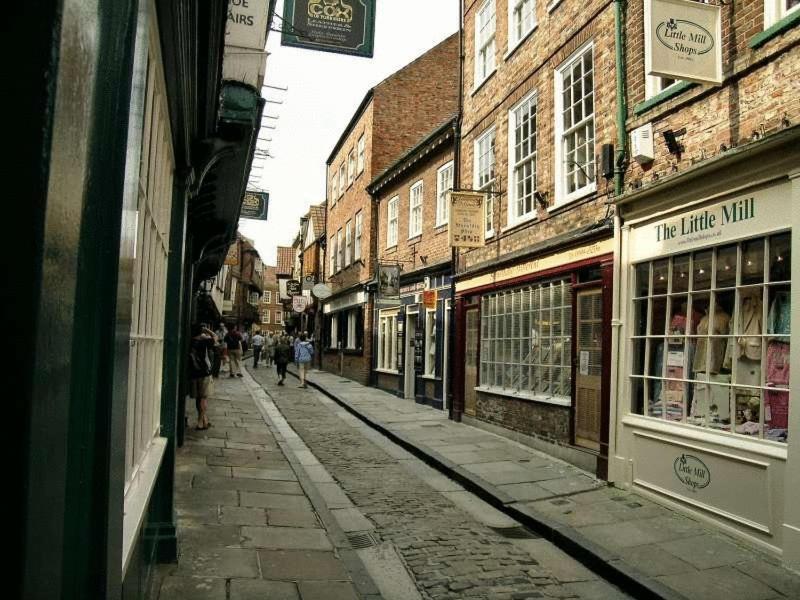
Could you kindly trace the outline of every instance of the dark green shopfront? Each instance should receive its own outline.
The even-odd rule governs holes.
[[[22,188],[7,217],[5,285],[2,292],[14,358],[8,377],[11,484],[10,535],[11,598],[146,598],[153,581],[154,564],[175,559],[177,548],[173,502],[174,452],[181,439],[186,383],[184,357],[197,287],[220,269],[229,242],[234,238],[263,106],[257,89],[222,77],[227,1],[221,0],[34,0],[13,4],[3,32],[15,52],[6,76],[7,97],[15,97],[13,118],[6,118],[6,135],[13,145],[13,178]]]

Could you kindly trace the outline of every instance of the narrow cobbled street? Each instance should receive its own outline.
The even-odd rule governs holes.
[[[527,531],[518,524],[367,427],[320,393],[310,389],[297,389],[296,380],[289,378],[285,387],[275,385],[274,371],[262,368],[253,373],[293,429],[297,432],[332,480],[324,494],[332,508],[339,507],[365,536],[388,552],[396,552],[412,577],[420,598],[448,599],[465,598],[517,599],[550,597],[557,598],[615,599],[628,597],[544,540]]]

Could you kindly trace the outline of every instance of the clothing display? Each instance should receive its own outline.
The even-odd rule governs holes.
[[[788,429],[789,377],[790,366],[789,361],[790,344],[778,341],[770,341],[767,350],[766,372],[765,376],[767,389],[764,394],[765,425],[768,429]]]
[[[726,356],[727,339],[723,338],[711,338],[710,345],[708,339],[701,337],[697,342],[692,368],[693,372],[706,372],[706,361],[707,347],[710,347],[710,352],[708,366],[708,373],[719,373]],[[697,328],[697,335],[702,336],[708,335],[723,336],[729,334],[730,316],[719,308],[715,313],[712,325],[709,329],[709,318],[707,314],[700,319]]]
[[[768,316],[767,331],[770,334],[790,335],[790,318],[791,308],[790,293],[785,291],[780,291],[776,293],[769,310]]]
[[[748,296],[744,296],[741,300],[738,331],[734,343],[728,345],[723,363],[723,367],[727,369],[731,368],[733,358],[745,357],[754,361],[761,361],[761,335],[763,331],[763,305],[761,297],[761,290]]]

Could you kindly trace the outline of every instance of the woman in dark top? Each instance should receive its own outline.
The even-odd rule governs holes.
[[[211,361],[209,357],[212,356],[217,339],[215,334],[203,324],[193,326],[192,337],[190,344],[190,354],[189,367],[191,384],[190,393],[195,398],[198,417],[196,430],[207,430],[211,425],[207,416],[208,398],[212,392]]]
[[[286,376],[287,365],[293,359],[293,353],[287,338],[285,336],[280,337],[275,347],[274,358],[279,378],[278,385],[284,385],[284,381]]]

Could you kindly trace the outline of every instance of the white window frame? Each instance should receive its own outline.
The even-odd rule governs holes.
[[[344,160],[339,168],[339,197],[343,196],[347,186],[346,184],[345,163]]]
[[[409,211],[408,238],[410,239],[422,235],[423,223],[424,185],[422,180],[419,180],[410,187],[409,194]]]
[[[496,11],[495,0],[486,0],[476,12],[475,20],[474,81],[473,89],[476,89],[496,71]],[[484,32],[481,31],[481,24],[483,18]]]
[[[344,262],[345,266],[349,266],[351,263],[351,259],[352,229],[351,222],[349,219],[346,224],[345,231],[345,255]]]
[[[378,353],[377,370],[394,373],[398,373],[397,358],[397,320],[399,309],[380,310],[378,322]],[[387,344],[387,338],[389,338],[389,342]]]
[[[283,311],[279,310],[275,311],[275,321],[274,319],[275,324],[283,324]]]
[[[329,251],[330,271],[331,276],[337,272],[337,268],[336,255],[337,257],[336,239],[335,234],[331,236],[328,251]]]
[[[399,195],[390,199],[387,204],[387,248],[391,248],[398,245],[398,215]]]
[[[356,332],[357,318],[357,311],[361,309],[354,309],[346,311],[347,319],[347,339],[345,345],[346,349],[357,350],[357,336]]]
[[[355,229],[353,253],[353,258],[354,262],[361,259],[361,241],[363,225],[363,214],[360,210],[355,217]]]
[[[264,292],[263,298],[263,302],[267,304],[271,304],[271,291],[268,290]]]
[[[347,161],[347,178],[348,186],[354,183],[356,166],[355,149],[352,147],[348,154]]]
[[[433,378],[435,377],[436,361],[436,309],[426,309],[425,316],[425,337],[424,376]]]
[[[341,227],[337,232],[337,241],[336,239],[337,247],[337,263],[339,272],[345,268],[344,260],[344,256],[343,233]]]
[[[331,182],[331,207],[335,204],[338,197],[338,173],[335,169]]]
[[[437,193],[436,216],[436,226],[438,227],[447,224],[449,220],[449,209],[446,192],[453,189],[454,161],[449,161],[440,167],[437,171]]]
[[[262,323],[266,324],[270,324],[270,312],[271,311],[267,310],[262,313]]]
[[[595,162],[596,130],[596,80],[594,42],[591,40],[579,48],[556,69],[554,78],[555,92],[555,178],[555,200],[552,206],[560,206],[576,200],[595,192],[597,187]],[[577,125],[573,123],[568,132],[564,130],[563,121],[563,81],[565,73],[570,68],[578,61],[582,61],[584,56],[589,51],[592,55],[592,111],[590,119],[584,115]],[[567,135],[587,124],[591,119],[593,131],[591,146],[588,148],[587,165],[591,165],[591,170],[587,170],[587,175],[592,175],[587,184],[570,193],[566,192],[566,180],[567,170],[564,164],[564,144]]]
[[[475,139],[473,149],[473,188],[482,191],[493,191],[495,180],[496,182],[496,144],[494,143],[496,139],[496,128],[492,126]],[[481,177],[480,162],[481,156],[480,151],[481,143],[491,138],[491,145],[495,147],[492,153],[491,169],[494,173],[494,177],[485,181],[482,186],[480,181]],[[487,239],[495,235],[494,222],[494,194],[488,193],[485,199],[486,228],[485,235]],[[491,218],[487,218],[490,214]]]
[[[538,24],[536,17],[536,0],[508,0],[508,48],[506,56],[510,55],[536,28]],[[524,16],[526,8],[530,11],[531,22],[528,27],[517,32],[517,25],[520,21],[524,26]],[[520,17],[518,21],[517,16]]]
[[[357,145],[357,171],[360,175],[364,170],[365,164],[365,134],[362,134],[358,140]]]
[[[764,5],[764,29],[768,28],[795,11],[800,10],[800,4],[790,8],[786,8],[787,0],[765,0]]]
[[[508,117],[508,191],[507,224],[510,227],[537,218],[535,195],[537,187],[537,170],[538,124],[537,113],[538,109],[537,96],[535,90],[509,110]],[[515,147],[517,143],[516,137],[517,119],[516,112],[531,103],[534,110],[533,122],[536,128],[533,137],[533,150],[519,161],[516,161]],[[519,201],[516,177],[517,170],[525,167],[527,163],[532,163],[532,187],[530,201],[530,209],[526,212],[519,212],[518,208]]]
[[[331,316],[330,321],[330,348],[339,348],[338,329],[338,323],[339,315],[340,314],[336,313]]]

